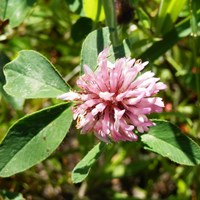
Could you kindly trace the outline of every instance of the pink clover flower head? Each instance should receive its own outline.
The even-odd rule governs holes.
[[[79,77],[77,81],[77,84],[80,89],[80,92],[71,91],[57,97],[60,99],[76,102],[73,108],[73,115],[74,119],[77,119],[77,128],[82,130],[83,133],[92,132],[101,140],[105,142],[114,141],[135,141],[138,139],[137,132],[143,133],[149,130],[149,127],[155,124],[149,120],[146,115],[156,112],[157,113],[162,112],[164,105],[162,98],[154,96],[160,91],[165,89],[166,85],[159,81],[159,78],[155,78],[153,72],[149,71],[146,72],[141,75],[138,73],[149,63],[147,62],[142,63],[141,60],[137,60],[128,58],[121,58],[112,63],[108,61],[108,49],[104,49],[98,56],[98,66],[94,73],[88,66],[84,65],[84,70],[85,74]]]

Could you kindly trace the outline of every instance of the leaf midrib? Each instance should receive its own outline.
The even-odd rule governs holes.
[[[150,138],[151,140],[151,138],[155,138],[156,140],[168,145],[169,146],[171,146],[174,150],[175,148],[177,152],[177,149],[179,153],[183,154],[187,157],[193,157],[190,152],[186,152],[188,153],[186,155],[185,152],[184,152],[179,148],[177,148],[179,147],[171,144],[172,143],[164,142],[166,141],[162,139],[149,134],[146,134],[146,136]],[[200,163],[200,159],[195,157],[194,159]],[[155,152],[157,152],[153,150],[153,149],[151,150]],[[166,157],[168,157],[167,154],[166,155],[165,153]],[[143,138],[142,141],[144,141]],[[149,147],[151,148],[150,145]]]
[[[43,84],[43,85],[47,85],[51,88],[53,88],[59,91],[65,92],[67,92],[63,90],[62,90],[54,85],[51,85],[50,82],[42,81],[41,79],[37,79],[27,75],[27,74],[22,73],[16,70],[14,70],[10,68],[6,69],[5,70],[5,71],[9,71],[9,70],[19,74],[23,77],[28,77],[28,79],[36,81]],[[9,82],[8,81],[5,85],[5,88],[8,87],[9,83],[8,85]],[[67,84],[66,85],[64,81],[62,82],[64,83],[66,87],[66,91],[67,90],[68,87]],[[7,76],[5,73],[5,77],[7,78]]]

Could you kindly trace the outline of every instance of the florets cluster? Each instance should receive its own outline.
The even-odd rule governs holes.
[[[149,71],[139,75],[139,72],[149,63],[147,62],[142,63],[142,61],[128,58],[117,59],[115,63],[108,62],[108,49],[106,49],[100,53],[98,57],[98,66],[94,73],[88,66],[84,66],[84,70],[85,74],[79,77],[77,81],[77,84],[81,91],[71,91],[60,96],[57,98],[69,101],[75,101],[75,105],[73,108],[73,115],[77,122],[77,129],[81,128],[83,133],[92,132],[101,140],[106,142],[113,141],[136,141],[138,138],[136,132],[145,132],[149,130],[149,127],[155,125],[145,116],[154,112],[158,113],[162,111],[164,104],[161,97],[154,97],[159,91],[165,89],[166,85],[159,81],[159,78],[155,78],[153,72]]]

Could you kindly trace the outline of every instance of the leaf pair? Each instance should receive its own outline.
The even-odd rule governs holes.
[[[151,126],[149,132],[141,135],[141,141],[143,145],[144,149],[152,151],[158,154],[168,158],[176,163],[185,165],[194,166],[200,163],[200,148],[198,144],[188,137],[181,133],[180,129],[175,126],[167,121],[159,120],[154,120],[156,126]],[[74,183],[78,183],[84,180],[88,174],[91,167],[105,149],[105,144],[99,143],[81,160],[73,170],[72,179]]]
[[[0,176],[6,177],[25,170],[47,158],[59,145],[65,137],[72,122],[72,115],[70,107],[70,104],[62,104],[50,107],[34,113],[19,120],[10,128],[5,138],[0,145]],[[34,51],[28,50],[30,51],[21,51],[16,59],[5,65],[4,73],[7,82],[4,87],[7,92],[17,98],[54,98],[59,95],[65,93],[69,88],[59,74],[48,60],[40,54]]]

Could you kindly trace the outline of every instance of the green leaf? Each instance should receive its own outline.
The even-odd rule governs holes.
[[[104,28],[102,29],[96,30],[90,33],[86,38],[83,43],[81,53],[81,66],[83,67],[84,64],[88,65],[88,66],[94,70],[96,68],[97,64],[97,57],[100,52],[105,48],[109,47],[111,43],[109,37],[109,30],[108,28]]]
[[[6,78],[6,84],[4,88],[6,92],[13,96],[27,98],[54,98],[61,94],[65,93],[69,89],[65,82],[49,61],[43,56],[37,52],[30,50],[24,50],[20,51],[18,57],[11,62],[6,65],[4,69],[4,73]]]
[[[101,0],[69,0],[65,0],[69,7],[69,9],[73,12],[74,12],[83,17],[87,17],[95,21],[103,21],[105,18],[105,16]]]
[[[161,155],[168,158],[173,161],[180,164],[193,166],[199,164],[200,162],[200,146],[191,139],[185,135],[181,133],[181,132],[177,127],[170,123],[166,121],[156,120],[153,121],[156,123],[156,126],[152,126],[149,131],[148,133],[144,134],[141,136],[141,140],[144,145],[144,148],[148,150],[152,151]]]
[[[109,50],[109,58],[112,62],[113,61],[118,58],[123,57],[129,57],[131,54],[131,50],[130,52],[129,46],[126,39],[123,41],[122,45],[119,46],[114,48],[111,45],[109,30],[106,26],[105,28],[96,30],[92,32],[88,35],[83,43],[81,53],[81,66],[82,68],[84,64],[88,65],[91,69],[95,70],[97,66],[97,58],[99,53],[104,49],[110,47]]]
[[[163,33],[165,33],[169,31],[173,26],[173,24],[176,20],[186,1],[187,0],[162,0],[160,4],[160,6],[157,18],[157,31]]]
[[[65,0],[69,7],[71,11],[76,13],[80,15],[81,16],[86,16],[84,15],[83,4],[83,0]]]
[[[190,15],[191,13],[191,29],[192,29],[191,33],[192,31],[191,35],[197,37],[198,35],[198,29],[199,31],[198,23],[199,19],[200,21],[200,16],[197,15],[197,11],[200,10],[200,1],[191,1],[190,4],[191,8],[190,13],[191,11]]]
[[[0,52],[0,92],[4,99],[11,105],[12,105],[13,108],[17,110],[21,110],[23,108],[24,100],[23,98],[17,98],[13,97],[6,93],[6,92],[3,88],[3,87],[5,84],[5,77],[3,73],[3,69],[4,65],[10,61],[9,59],[4,53]]]
[[[22,194],[14,192],[10,192],[5,190],[1,190],[3,191],[0,191],[0,199],[3,200],[25,200],[25,199],[22,195]]]
[[[9,19],[9,24],[10,22],[11,27],[15,27],[19,25],[25,18],[30,11],[33,6],[33,4],[37,1],[35,0],[1,0],[0,3],[0,19],[4,20]]]
[[[81,18],[80,17],[72,27],[71,33],[72,39],[76,42],[78,42],[82,40],[91,32],[93,23],[91,19],[90,18],[82,17]]]
[[[106,146],[106,143],[102,142],[100,142],[90,150],[84,158],[77,164],[73,170],[72,175],[72,179],[73,183],[77,183],[81,182],[86,178],[89,173],[91,167],[98,159],[102,153]]]
[[[95,21],[103,21],[105,18],[104,10],[103,8],[102,1],[100,0],[83,0],[83,6],[85,14],[85,16],[90,18]]]
[[[180,40],[185,37],[191,34],[190,19],[189,17],[183,20],[179,23],[176,26],[163,36],[162,40],[156,42],[151,46],[143,53],[138,57],[145,60],[149,60],[152,62],[156,59],[161,56],[167,51],[175,44]],[[197,16],[199,19],[200,15],[200,9],[197,13]],[[199,21],[200,23],[200,18]]]
[[[70,104],[62,104],[50,107],[25,117],[16,122],[10,129],[6,137],[3,141],[0,146],[0,177],[7,177],[23,171],[31,167],[45,159],[55,150],[62,141],[66,135],[72,121],[72,115],[70,107],[69,108]]]

